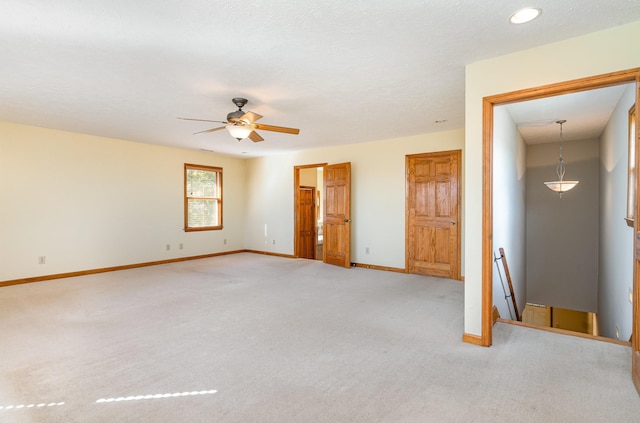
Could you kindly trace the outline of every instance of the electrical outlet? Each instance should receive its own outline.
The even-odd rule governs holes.
[[[227,243],[227,239],[224,239],[223,242],[224,245],[228,244]]]
[[[166,244],[166,251],[169,251],[171,248],[170,244]]]
[[[179,243],[179,249],[182,250],[183,248],[183,243]]]
[[[366,247],[365,250],[365,254],[369,254],[370,252],[370,251],[369,247]]]
[[[275,246],[276,242],[275,238],[272,242],[273,246],[274,244]]]
[[[39,256],[38,263],[41,264],[46,264],[46,256]]]

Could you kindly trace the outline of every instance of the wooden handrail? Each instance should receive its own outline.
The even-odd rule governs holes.
[[[500,259],[502,260],[505,273],[505,276],[507,280],[510,293],[511,301],[512,299],[513,306],[517,321],[521,321],[521,316],[519,312],[516,299],[509,270],[504,250],[501,246],[499,249],[500,255]]]

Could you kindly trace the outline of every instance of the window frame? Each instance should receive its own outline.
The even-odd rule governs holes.
[[[637,134],[638,128],[636,103],[629,109],[628,118],[628,162],[627,185],[627,209],[625,220],[628,226],[633,227],[635,220],[635,209],[636,199],[635,195],[637,182],[636,177],[637,154],[636,147]]]
[[[216,230],[220,230],[223,229],[223,186],[222,182],[223,172],[223,168],[219,167],[186,163],[184,165],[184,232],[190,232]],[[189,226],[189,199],[210,200],[217,202],[218,218],[217,225],[194,227]],[[216,173],[216,191],[218,195],[215,197],[201,197],[189,196],[187,190],[188,170],[201,170]]]

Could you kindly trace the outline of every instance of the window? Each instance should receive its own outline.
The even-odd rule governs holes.
[[[636,167],[636,109],[635,105],[629,110],[629,122],[628,129],[629,127],[628,140],[628,173],[627,196],[627,213],[626,220],[628,225],[634,227],[635,211],[635,203]]]
[[[185,221],[185,231],[191,231],[214,230],[222,229],[222,168],[189,164],[185,164],[185,197],[184,201]]]

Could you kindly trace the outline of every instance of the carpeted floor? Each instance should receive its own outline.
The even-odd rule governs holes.
[[[247,253],[152,267],[0,288],[0,316],[3,328],[0,355],[0,422],[522,422],[640,422],[640,399],[630,379],[630,348],[498,323],[494,330],[494,347],[484,348],[463,343],[463,284],[455,281],[357,268],[343,269],[310,260],[295,260]]]

